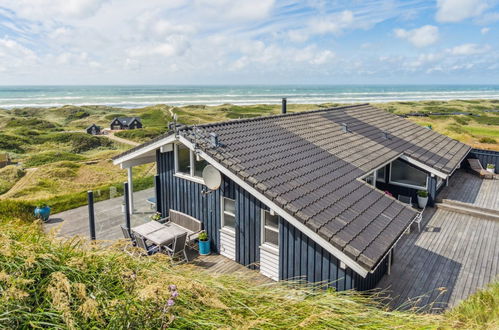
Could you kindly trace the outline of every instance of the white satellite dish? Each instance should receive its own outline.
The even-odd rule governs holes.
[[[203,170],[202,175],[205,185],[211,190],[217,190],[220,186],[222,182],[222,178],[220,173],[215,167],[211,165],[207,165]]]

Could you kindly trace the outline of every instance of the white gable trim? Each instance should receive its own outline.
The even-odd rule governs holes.
[[[362,267],[354,260],[349,257],[340,250],[336,248],[329,242],[307,227],[302,223],[255,189],[230,171],[202,150],[198,149],[197,151],[203,159],[204,159],[237,184],[261,201],[304,234],[312,239],[322,247],[337,258],[342,262],[361,276],[365,278],[369,273],[369,271]],[[192,150],[194,150],[194,146],[190,141],[180,135],[178,140]]]
[[[429,166],[406,155],[401,155],[400,158],[426,171],[439,177],[443,179],[447,179],[448,175]]]
[[[155,142],[138,149],[130,153],[117,158],[113,162],[114,165],[120,165],[125,162],[133,159],[138,158],[149,152],[154,150],[159,149],[167,144],[172,143],[176,140],[175,134],[173,134],[166,137]]]

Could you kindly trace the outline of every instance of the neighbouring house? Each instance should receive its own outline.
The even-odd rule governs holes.
[[[110,127],[111,130],[119,130],[134,129],[143,128],[142,123],[140,118],[136,117],[117,117],[111,122]]]
[[[86,128],[86,133],[89,134],[93,135],[97,135],[101,134],[101,127],[96,125],[95,123]]]
[[[2,168],[10,164],[11,160],[10,161],[10,157],[8,153],[0,153],[0,168]]]
[[[115,157],[114,163],[128,169],[130,184],[133,166],[154,162],[157,166],[156,187],[157,209],[166,217],[171,209],[201,220],[211,240],[212,250],[240,263],[259,270],[263,274],[275,280],[303,278],[310,282],[325,282],[339,290],[353,289],[366,290],[373,288],[390,267],[396,243],[418,217],[418,211],[396,199],[399,194],[416,197],[417,190],[428,190],[430,205],[434,202],[439,190],[449,179],[470,151],[469,146],[395,115],[366,104],[287,114],[283,102],[283,114],[278,115],[192,126],[178,126],[172,131]],[[221,173],[222,183],[218,190],[209,191],[204,184],[202,171],[209,163]]]

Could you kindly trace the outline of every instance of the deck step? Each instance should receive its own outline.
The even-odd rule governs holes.
[[[457,205],[454,203],[448,203],[442,202],[444,203],[438,203],[434,205],[438,208],[449,211],[468,215],[484,219],[495,220],[499,221],[499,214],[495,213],[495,210],[486,209],[482,208],[478,209],[478,207],[470,207],[464,203],[459,203],[464,205]]]
[[[443,199],[441,202],[445,204],[448,204],[460,207],[468,208],[486,213],[490,213],[494,214],[499,215],[499,210],[497,209],[493,209],[477,206],[472,204],[454,200],[450,199]]]

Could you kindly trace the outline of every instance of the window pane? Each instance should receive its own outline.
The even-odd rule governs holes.
[[[224,211],[234,214],[235,214],[235,201],[227,198],[224,198]]]
[[[278,245],[278,232],[274,231],[270,229],[265,228],[264,235],[265,235],[265,239],[264,243],[270,243],[276,245]]]
[[[265,226],[267,226],[272,227],[278,229],[278,216],[276,215],[272,216],[269,212],[265,212]]]
[[[182,145],[178,145],[178,172],[181,173],[190,175],[190,150],[186,147]]]
[[[224,227],[236,228],[235,227],[235,217],[231,215],[225,214],[224,215]]]
[[[202,174],[203,170],[208,163],[203,159],[202,159],[199,161],[198,162],[195,158],[194,160],[194,176],[201,177],[202,177]]]
[[[385,168],[387,167],[384,167],[377,170],[377,181],[385,182],[386,173]]]
[[[420,187],[426,187],[426,182],[427,174],[424,172],[414,167],[407,163],[400,160],[396,160],[392,163],[392,167],[391,180],[394,182],[412,185]]]

